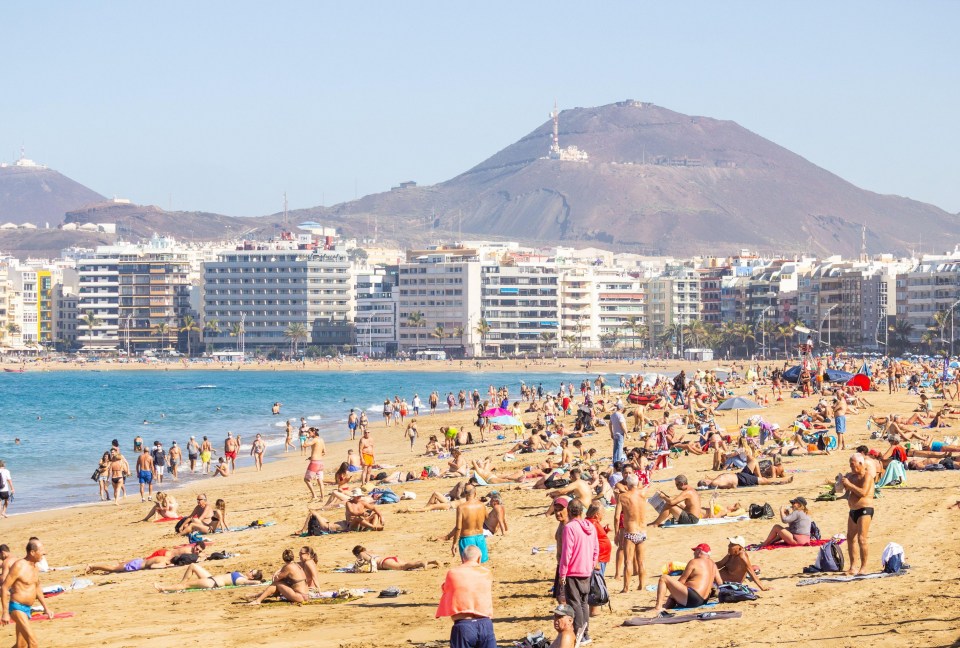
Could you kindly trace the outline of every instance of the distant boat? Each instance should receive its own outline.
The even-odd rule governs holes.
[[[4,372],[9,373],[24,373],[25,369],[22,368],[18,369],[4,368]]]

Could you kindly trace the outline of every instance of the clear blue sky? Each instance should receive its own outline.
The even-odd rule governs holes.
[[[960,101],[960,2],[517,2],[264,2],[229,1],[97,2],[0,2],[0,89],[0,160],[11,161],[23,143],[28,155],[101,193],[165,207],[251,216],[280,211],[285,190],[292,208],[335,204],[413,179],[422,185],[443,181],[476,164],[543,124],[556,98],[562,108],[601,105],[629,98],[648,101],[680,112],[733,120],[863,188],[928,201],[952,212],[960,211],[958,172]]]

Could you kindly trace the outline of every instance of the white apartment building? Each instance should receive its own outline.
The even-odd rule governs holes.
[[[588,349],[595,350],[600,348],[599,294],[597,288],[597,279],[594,267],[589,265],[566,265],[560,268],[559,281],[560,309],[560,346],[570,353]]]
[[[397,352],[397,265],[391,268],[380,266],[364,266],[356,268],[356,323],[357,352],[373,357],[392,356]]]
[[[599,338],[604,349],[635,350],[648,347],[649,336],[644,336],[642,327],[646,325],[646,311],[644,283],[638,274],[632,275],[618,268],[596,268],[595,272],[597,296],[597,317]]]
[[[676,325],[686,325],[700,318],[700,284],[699,275],[693,267],[682,265],[673,265],[666,268],[663,274],[648,281],[646,291],[648,324],[652,338],[657,340],[670,328]],[[681,340],[674,340],[673,344],[679,351]]]
[[[407,251],[407,261],[398,266],[398,351],[409,353],[427,349],[441,349],[451,353],[459,352],[461,347],[465,356],[474,356],[479,352],[481,337],[477,329],[482,318],[481,305],[481,266],[477,250],[472,248],[441,248]]]
[[[558,273],[554,264],[520,263],[511,265],[489,264],[483,266],[481,281],[482,288],[481,305],[482,316],[489,328],[482,343],[485,355],[504,356],[552,351],[559,342],[559,316]]]
[[[291,345],[292,339],[287,333],[293,325],[304,325],[308,332],[308,339],[299,342],[323,346],[353,346],[356,341],[354,326],[356,304],[351,263],[344,248],[338,247],[331,250],[267,249],[226,251],[217,255],[216,261],[206,263],[204,270],[204,321],[208,324],[215,320],[218,328],[205,331],[205,342],[223,347],[234,346],[244,351],[251,347]]]
[[[119,341],[119,256],[104,252],[88,258],[77,259],[78,285],[79,289],[77,306],[79,330],[76,341],[81,344],[83,350],[91,352],[113,350],[117,348]]]

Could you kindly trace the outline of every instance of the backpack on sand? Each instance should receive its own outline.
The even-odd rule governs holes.
[[[592,606],[602,606],[611,604],[609,594],[604,577],[599,570],[593,570],[590,580],[590,589],[588,597],[589,604]]]
[[[751,504],[749,508],[749,515],[750,519],[770,519],[774,517],[774,512],[772,507],[768,502],[762,505],[756,504]]]
[[[718,587],[718,598],[720,603],[732,603],[757,600],[757,596],[751,588],[742,583],[724,583]]]
[[[805,573],[827,572],[839,572],[844,570],[844,555],[839,545],[833,540],[820,547],[814,565],[803,569]]]

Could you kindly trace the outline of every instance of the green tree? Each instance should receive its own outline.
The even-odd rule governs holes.
[[[475,332],[480,336],[481,342],[481,355],[484,355],[485,349],[486,336],[490,333],[491,327],[489,323],[485,318],[481,318],[476,325]]]
[[[300,322],[290,323],[283,335],[291,340],[291,357],[296,355],[300,343],[308,339],[309,337],[309,331],[306,325]]]
[[[229,331],[229,336],[237,338],[237,350],[240,350],[241,339],[244,333],[244,326],[239,322],[235,322],[230,324]]]
[[[463,341],[466,330],[464,326],[458,326],[454,328],[453,336],[459,338],[461,351],[462,353],[464,345]]]
[[[445,331],[444,327],[442,323],[437,323],[434,329],[430,335],[439,341],[441,347],[443,347],[443,341],[445,337]]]
[[[181,323],[180,332],[186,333],[187,345],[187,355],[189,358],[192,354],[191,339],[191,334],[195,332],[199,333],[201,329],[197,321],[190,315],[183,316]]]
[[[165,321],[161,321],[153,326],[154,332],[159,336],[160,342],[160,349],[163,350],[165,340],[170,328],[169,323]]]
[[[416,346],[419,348],[420,329],[425,328],[427,323],[424,314],[420,310],[409,314],[407,321],[407,325],[416,329]]]
[[[93,329],[101,323],[101,322],[93,312],[88,312],[81,316],[80,319],[81,323],[87,327],[88,333],[88,339],[91,345],[93,341]],[[16,333],[11,330],[11,334]],[[15,326],[14,324],[9,326]]]

